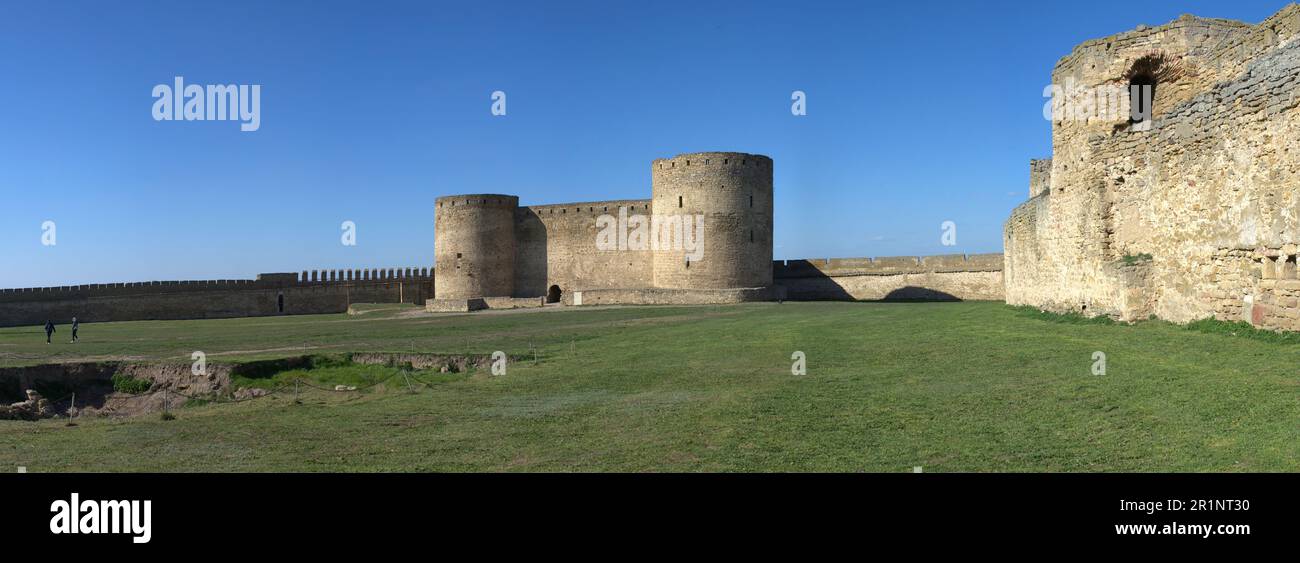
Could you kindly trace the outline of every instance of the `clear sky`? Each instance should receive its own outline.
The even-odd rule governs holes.
[[[248,278],[258,273],[324,268],[427,266],[433,261],[433,200],[440,195],[483,192],[517,194],[524,204],[650,197],[650,160],[684,152],[720,150],[762,153],[775,159],[775,258],[793,258],[999,252],[1002,221],[1027,194],[1028,159],[1050,155],[1049,123],[1042,118],[1043,91],[1054,63],[1080,41],[1172,20],[1182,13],[1259,22],[1285,4],[1259,1],[925,2],[409,2],[1,2],[0,7],[0,106],[6,109],[0,136],[0,288],[179,279]],[[242,133],[237,122],[154,121],[152,89],[177,77],[196,84],[260,84],[260,130]],[[807,116],[792,116],[790,96],[797,89],[807,93]],[[941,223],[957,223],[957,246],[940,245]],[[490,115],[494,90],[507,92],[507,116]],[[340,244],[342,221],[356,223],[357,246]],[[42,245],[44,221],[55,223],[55,246]]]

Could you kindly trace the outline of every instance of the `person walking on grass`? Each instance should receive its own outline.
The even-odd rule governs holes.
[[[51,337],[53,332],[55,332],[55,325],[48,319],[44,327],[47,337],[47,344],[51,344]]]
[[[78,334],[79,324],[77,319],[75,316],[72,318],[71,331],[71,335],[72,339],[71,342],[75,343],[78,339]]]

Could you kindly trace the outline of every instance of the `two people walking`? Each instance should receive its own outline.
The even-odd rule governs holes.
[[[47,344],[52,343],[52,335],[56,330],[56,328],[52,321],[48,320],[46,321],[44,328],[47,338]],[[71,342],[77,342],[78,336],[79,323],[76,317],[73,317],[71,326],[72,336]]]

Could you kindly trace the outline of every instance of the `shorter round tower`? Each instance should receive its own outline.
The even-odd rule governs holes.
[[[514,292],[516,240],[514,227],[518,196],[495,194],[475,194],[440,197],[435,200],[435,248],[434,295],[436,299],[469,299],[487,297],[511,297]]]

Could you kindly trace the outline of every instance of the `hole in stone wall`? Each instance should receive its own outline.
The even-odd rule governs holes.
[[[1128,83],[1130,98],[1130,124],[1145,123],[1156,116],[1154,110],[1158,85],[1163,84],[1178,83],[1187,73],[1186,68],[1180,60],[1169,56],[1162,52],[1154,51],[1136,59],[1121,79]],[[1136,86],[1138,95],[1133,95]]]
[[[556,303],[560,302],[562,292],[558,285],[551,285],[547,293],[546,302],[549,303]]]
[[[1155,98],[1156,80],[1152,74],[1140,74],[1131,78],[1129,83],[1130,99],[1130,117],[1128,121],[1131,124],[1139,124],[1148,120],[1143,116],[1153,115],[1152,106]]]

